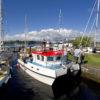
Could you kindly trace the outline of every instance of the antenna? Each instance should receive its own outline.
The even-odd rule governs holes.
[[[0,50],[4,48],[2,47],[3,45],[4,39],[3,41],[4,36],[3,31],[3,21],[2,8],[2,0],[0,0]]]

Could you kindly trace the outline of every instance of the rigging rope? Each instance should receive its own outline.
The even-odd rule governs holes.
[[[87,29],[89,23],[91,19],[94,9],[96,5],[97,0],[96,0],[94,4],[91,12],[88,20],[86,24],[86,26],[82,35],[82,37],[79,45],[80,47],[83,40],[84,35]]]
[[[92,25],[90,30],[88,36],[89,37],[91,33],[93,28],[96,21],[96,16],[95,18]],[[85,46],[85,48],[89,39],[87,37],[87,40]]]

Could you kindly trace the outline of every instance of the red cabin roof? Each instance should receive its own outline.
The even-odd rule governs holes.
[[[56,51],[33,51],[32,54],[36,54],[44,56],[52,56],[63,55],[64,53],[64,51],[63,50],[60,50]]]

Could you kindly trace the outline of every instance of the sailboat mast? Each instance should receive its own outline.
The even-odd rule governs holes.
[[[99,12],[100,0],[98,0],[97,3],[97,8],[96,21],[96,29],[94,42],[94,47],[96,47],[96,35],[98,32],[98,22],[99,16]]]
[[[59,15],[59,33],[61,33],[62,23],[62,19],[63,15],[62,14],[62,10],[60,8]],[[65,37],[66,37],[66,36],[65,35]]]
[[[2,10],[2,0],[0,0],[0,49],[2,49],[3,43],[4,39],[3,41],[4,36],[3,31],[3,17],[2,13],[3,15]]]
[[[61,19],[62,15],[61,17],[62,12],[60,8],[59,17],[59,34],[61,30],[60,31],[61,27]]]
[[[27,25],[27,15],[25,15],[25,48],[27,48],[27,34],[28,30]]]

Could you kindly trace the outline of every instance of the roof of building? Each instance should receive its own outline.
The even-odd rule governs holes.
[[[51,50],[52,51],[48,50],[50,51],[33,51],[32,54],[35,54],[45,56],[52,56],[63,55],[64,53],[64,51],[63,50],[59,50],[55,51]]]

